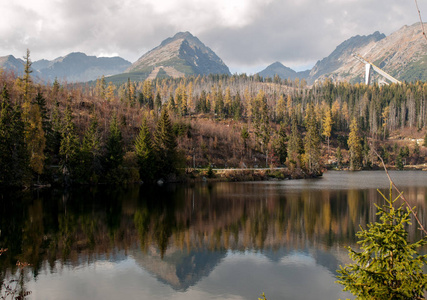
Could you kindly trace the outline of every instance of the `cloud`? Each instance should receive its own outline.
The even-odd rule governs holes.
[[[233,71],[264,67],[275,61],[279,61],[291,67],[311,66],[318,60],[328,55],[343,41],[357,34],[364,35],[370,34],[377,30],[389,34],[405,25],[411,25],[419,20],[415,5],[398,0],[301,0],[297,1],[285,0],[219,0],[215,1],[199,0],[124,0],[120,2],[113,0],[24,0],[20,1],[1,1],[0,8],[3,16],[0,20],[0,56],[11,54],[20,57],[24,55],[26,48],[30,49],[34,60],[44,58],[52,59],[78,50],[92,55],[118,54],[128,60],[133,61],[159,44],[163,40],[180,31],[189,31],[217,53]],[[420,10],[427,17],[427,3],[419,2]]]

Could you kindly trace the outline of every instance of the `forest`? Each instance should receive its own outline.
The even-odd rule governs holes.
[[[249,76],[245,74],[197,76],[181,78],[159,78],[153,81],[128,81],[123,84],[115,85],[104,76],[93,82],[79,84],[55,81],[48,84],[36,83],[32,77],[30,54],[27,50],[24,75],[20,77],[0,69],[0,186],[26,186],[52,184],[64,185],[81,184],[155,182],[160,178],[166,181],[180,181],[194,178],[195,170],[205,168],[232,168],[283,167],[291,173],[306,176],[318,176],[327,168],[358,170],[380,167],[377,152],[390,168],[403,169],[407,165],[425,164],[427,133],[427,84],[423,82],[383,85],[350,84],[346,82],[334,83],[330,81],[317,82],[311,87],[303,80],[283,80],[277,76],[273,78],[263,78],[258,75]]]

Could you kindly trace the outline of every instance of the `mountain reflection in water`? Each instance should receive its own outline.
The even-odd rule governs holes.
[[[161,187],[140,187],[111,189],[103,186],[71,189],[67,191],[49,190],[30,193],[2,193],[0,206],[1,222],[0,248],[8,248],[7,253],[0,258],[1,270],[0,279],[6,283],[17,273],[16,260],[31,263],[24,276],[24,280],[33,294],[29,297],[68,299],[66,280],[71,284],[76,276],[88,276],[88,280],[78,283],[91,286],[104,284],[109,281],[100,275],[90,276],[78,273],[96,266],[94,270],[120,274],[120,266],[128,270],[123,278],[130,274],[128,268],[143,270],[145,288],[150,290],[149,296],[160,299],[185,295],[191,298],[204,298],[208,292],[211,298],[255,298],[263,291],[275,298],[283,298],[284,291],[291,298],[309,299],[312,292],[307,286],[326,289],[325,295],[318,291],[317,299],[347,297],[334,282],[335,271],[339,265],[349,262],[345,246],[355,244],[355,231],[377,218],[374,203],[381,203],[376,186],[387,192],[388,186],[384,173],[376,172],[345,173],[329,172],[322,179],[274,182],[196,184],[192,185],[168,185]],[[391,174],[397,176],[405,175],[400,186],[408,199],[413,199],[420,216],[424,220],[427,185],[427,173],[407,172]],[[142,291],[137,285],[122,292],[134,298]],[[412,240],[421,237],[415,226],[408,228]],[[51,287],[56,285],[61,287],[61,292],[48,291],[44,285]],[[74,298],[89,297],[83,291],[75,292]],[[114,293],[99,294],[104,298],[114,299]],[[157,284],[146,278],[156,278]],[[319,280],[319,287],[312,281]],[[106,292],[112,286],[105,285]]]

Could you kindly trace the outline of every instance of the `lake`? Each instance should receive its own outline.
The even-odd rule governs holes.
[[[328,171],[321,179],[254,182],[200,183],[188,185],[166,185],[159,187],[140,186],[129,188],[114,188],[106,186],[75,188],[68,190],[51,189],[26,193],[0,193],[0,248],[9,248],[0,258],[1,272],[0,278],[5,285],[15,278],[20,287],[31,292],[27,299],[257,299],[263,291],[269,299],[339,299],[352,298],[335,283],[338,266],[350,262],[346,246],[356,247],[355,231],[377,218],[374,203],[384,203],[376,189],[388,193],[389,183],[384,171],[338,172]],[[427,172],[408,171],[390,172],[394,181],[418,210],[420,218],[427,224]],[[418,239],[421,235],[414,224],[408,229],[411,239]],[[32,265],[21,270],[15,265],[18,260]]]

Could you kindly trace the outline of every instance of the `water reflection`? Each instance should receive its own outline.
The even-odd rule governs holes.
[[[263,290],[282,299],[285,287],[290,299],[299,298],[294,294],[298,289],[301,299],[309,299],[316,279],[325,296],[317,295],[317,299],[346,297],[336,293],[342,288],[334,286],[334,274],[339,265],[348,261],[345,245],[355,245],[355,231],[376,219],[376,210],[373,204],[381,201],[375,187],[387,191],[388,181],[379,173],[331,173],[320,180],[252,183],[231,183],[197,184],[191,186],[173,185],[162,187],[140,187],[113,190],[106,187],[95,187],[65,191],[46,191],[30,194],[2,194],[0,210],[1,218],[0,248],[9,248],[7,255],[0,257],[1,281],[6,281],[17,272],[15,264],[17,260],[30,263],[25,280],[32,286],[35,299],[44,292],[43,297],[55,298],[41,288],[41,284],[49,278],[66,292],[64,280],[68,276],[72,277],[84,268],[88,273],[93,266],[115,274],[119,265],[128,265],[144,271],[145,283],[154,286],[150,278],[156,278],[161,285],[153,293],[157,298],[178,297],[175,291],[203,299],[208,291],[213,298],[239,297],[254,298]],[[400,185],[407,198],[416,202],[420,216],[425,221],[427,173],[406,173]],[[412,238],[418,238],[420,234],[414,225],[409,230]],[[87,278],[99,285],[104,275]],[[370,186],[366,189],[356,188],[355,184]],[[127,284],[134,281],[128,278]],[[66,299],[64,295],[55,296]]]

